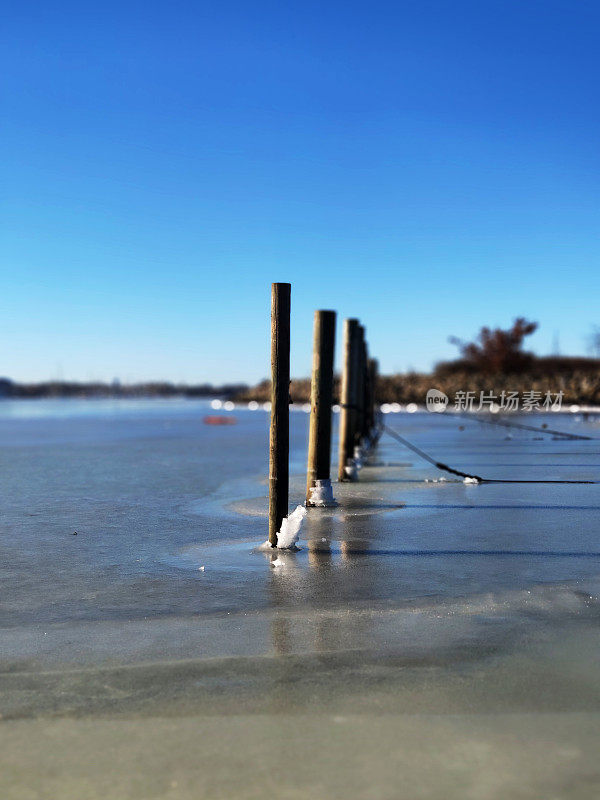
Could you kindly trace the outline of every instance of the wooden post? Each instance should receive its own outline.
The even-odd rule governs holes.
[[[357,406],[357,420],[354,445],[359,447],[364,436],[365,414],[366,411],[365,406],[365,327],[359,324],[358,329],[357,354],[357,386],[356,390]]]
[[[277,544],[277,534],[281,527],[281,523],[288,513],[289,471],[289,394],[290,372],[290,309],[291,285],[287,283],[273,283],[271,298],[271,372],[272,378],[271,401],[269,485],[269,543],[275,548]]]
[[[377,419],[377,387],[378,363],[377,359],[371,358],[369,362],[370,404],[370,421],[369,421],[371,433],[375,430]]]
[[[369,442],[372,427],[371,422],[372,401],[371,400],[371,384],[370,363],[368,345],[366,343],[365,356],[365,415],[364,436]]]
[[[358,319],[345,319],[344,324],[344,346],[340,401],[338,480],[345,481],[349,479],[346,473],[347,462],[353,455],[356,421],[357,357]]]
[[[370,391],[369,369],[368,365],[369,357],[368,345],[365,332],[365,336],[363,344],[362,363],[363,385],[363,438],[368,439],[370,432],[370,426],[369,422],[370,412],[370,399],[369,401]]]
[[[315,312],[312,372],[311,385],[311,402],[306,501],[310,505],[311,492],[316,480],[330,480],[331,444],[331,417],[336,311],[319,310]]]

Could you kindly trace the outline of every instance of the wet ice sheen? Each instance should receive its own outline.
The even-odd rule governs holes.
[[[157,786],[158,796],[197,797],[209,775],[214,796],[243,797],[315,791],[305,770],[266,771],[276,728],[294,738],[295,748],[317,768],[319,797],[395,797],[399,773],[414,798],[594,797],[600,690],[598,641],[598,486],[590,485],[481,484],[475,489],[457,481],[439,481],[440,473],[385,438],[364,464],[358,482],[336,485],[337,508],[308,508],[300,532],[301,551],[255,552],[266,535],[267,413],[236,409],[237,426],[202,426],[205,405],[199,402],[72,407],[67,403],[33,412],[14,408],[0,418],[3,489],[0,631],[1,795],[8,798],[45,784],[52,797],[145,797]],[[599,441],[557,441],[516,430],[508,440],[505,432],[445,415],[396,414],[390,424],[441,462],[491,478],[599,479]],[[291,510],[304,500],[307,416],[291,415]],[[600,436],[596,423],[552,415],[550,426]],[[110,771],[94,764],[119,740],[119,765]],[[226,767],[225,753],[233,747],[240,756],[235,776]]]

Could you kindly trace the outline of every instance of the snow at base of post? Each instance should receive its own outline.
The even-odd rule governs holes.
[[[361,470],[363,465],[364,451],[362,446],[356,446],[354,449],[354,457],[353,459],[357,471]]]
[[[331,481],[328,479],[315,479],[315,486],[311,487],[311,493],[307,505],[317,507],[329,507],[337,505],[333,495]]]
[[[304,518],[307,512],[305,506],[298,505],[293,512],[283,519],[281,528],[277,535],[277,549],[294,549],[299,537],[298,535]]]
[[[277,545],[274,547],[268,540],[255,549],[258,551],[272,551],[276,549],[285,549],[294,550],[298,549],[296,546],[299,536],[298,536],[303,520],[307,513],[306,509],[303,505],[299,505],[293,512],[283,519],[280,531],[277,534]]]
[[[356,465],[354,459],[348,459],[346,465],[344,469],[345,474],[348,480],[353,481],[357,481],[358,475]]]

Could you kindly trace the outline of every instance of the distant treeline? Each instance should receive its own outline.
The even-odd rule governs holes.
[[[165,382],[152,382],[133,384],[122,384],[118,383],[54,381],[26,384],[18,383],[3,377],[0,381],[0,398],[131,398],[154,397],[186,397],[190,398],[211,397],[225,397],[230,398],[248,389],[247,384],[227,384],[220,386],[209,384],[188,385]]]
[[[458,391],[513,392],[539,391],[543,394],[549,391],[553,393],[563,392],[563,403],[600,405],[600,359],[553,356],[535,359],[529,363],[527,371],[516,373],[481,371],[463,359],[439,364],[432,373],[410,373],[380,376],[377,388],[377,400],[382,403],[424,403],[428,389],[437,388],[452,398]],[[266,379],[254,387],[245,389],[235,394],[232,399],[242,402],[253,400],[263,402],[270,399],[270,382]],[[293,379],[290,388],[290,395],[293,402],[307,402],[310,398],[310,379]],[[334,382],[334,400],[339,403],[339,378],[337,375]]]
[[[563,403],[600,405],[600,359],[591,358],[551,356],[529,360],[525,372],[481,371],[471,361],[464,359],[440,363],[432,373],[410,373],[380,376],[377,391],[379,402],[424,403],[428,388],[437,388],[452,397],[458,391],[512,392],[536,391],[557,393],[563,391]],[[238,383],[215,386],[208,384],[189,385],[164,382],[151,382],[134,384],[52,381],[28,384],[21,384],[5,378],[0,380],[0,398],[66,398],[223,397],[240,402],[256,401],[263,402],[270,399],[270,381],[265,380],[253,387]],[[290,395],[293,402],[307,402],[310,398],[310,378],[291,380]],[[334,379],[334,400],[339,401],[339,376]]]

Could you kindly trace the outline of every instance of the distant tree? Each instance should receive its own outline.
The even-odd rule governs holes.
[[[455,337],[450,337],[448,341],[459,347],[462,359],[466,366],[476,371],[488,373],[517,373],[525,371],[535,359],[531,353],[523,352],[522,348],[525,337],[532,334],[538,328],[538,323],[528,321],[524,318],[517,318],[510,329],[504,330],[499,328],[493,329],[483,326],[474,342],[465,342]]]
[[[592,355],[597,358],[600,358],[600,326],[593,326],[592,332],[590,334],[588,338],[588,349],[591,354]]]

